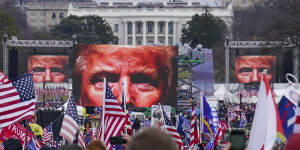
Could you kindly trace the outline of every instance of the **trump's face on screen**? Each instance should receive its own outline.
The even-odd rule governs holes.
[[[137,107],[150,107],[154,104],[156,104],[160,101],[167,99],[172,82],[173,72],[173,66],[172,62],[176,57],[177,50],[172,47],[162,47],[140,46],[125,46],[103,45],[87,45],[89,46],[82,47],[78,57],[76,60],[74,76],[74,80],[79,83],[78,85],[80,89],[78,96],[78,101],[80,105],[87,106],[102,106],[103,90],[103,78],[106,78],[108,83],[119,103],[122,101],[122,93],[126,95],[126,104],[132,104]]]
[[[274,74],[274,70],[276,59],[276,57],[274,56],[238,56],[235,60],[235,76],[237,81],[241,83],[248,83],[259,82],[261,78],[261,73],[264,72],[266,73],[266,77],[268,81],[272,80]]]
[[[33,81],[36,82],[62,82],[66,81],[67,77],[68,61],[68,56],[56,55],[33,55],[28,57],[28,73],[33,73]]]

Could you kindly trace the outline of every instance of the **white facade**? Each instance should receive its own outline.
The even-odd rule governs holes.
[[[113,30],[115,35],[118,36],[120,45],[181,45],[180,40],[182,28],[186,27],[188,21],[190,21],[192,16],[196,14],[200,15],[205,11],[203,5],[191,1],[183,2],[168,2],[168,0],[163,0],[160,2],[145,2],[141,3],[136,0],[124,2],[112,2],[114,1],[101,2],[97,4],[69,4],[68,15],[84,16],[87,15],[96,15],[101,17],[109,23]],[[212,14],[221,18],[230,26],[233,13],[230,5],[227,7],[211,7],[210,9]]]

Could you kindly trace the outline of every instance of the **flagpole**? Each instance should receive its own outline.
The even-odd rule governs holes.
[[[106,85],[107,83],[106,78],[103,78],[103,92],[102,107],[102,117],[101,121],[102,129],[101,136],[101,140],[104,144],[104,137],[105,127],[104,122],[105,108],[105,101],[106,89]]]
[[[163,109],[160,103],[159,104],[161,112],[161,116],[163,121],[163,126],[165,129],[166,131],[165,124],[165,119],[163,115]]]
[[[199,142],[202,143],[202,136],[203,122],[201,121],[203,116],[203,96],[201,91],[200,93],[200,100],[199,98],[200,102],[200,105],[199,103],[200,109],[200,113],[199,114],[200,118],[199,121],[199,125],[197,123],[197,129],[198,127],[199,126],[199,131],[198,129],[199,137]]]
[[[126,103],[127,101],[127,91],[126,93],[127,89],[127,85],[126,78],[124,78],[123,81],[122,86],[123,84],[122,98],[123,96],[122,101],[124,101],[124,104],[123,105],[125,114],[127,115]],[[127,122],[124,128],[124,133],[127,134]]]
[[[27,150],[27,142],[29,129],[29,125],[28,120],[25,120],[27,128],[26,133],[26,135],[24,143],[24,150]]]

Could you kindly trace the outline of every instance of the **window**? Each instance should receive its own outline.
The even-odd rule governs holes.
[[[142,32],[142,24],[141,23],[137,23],[137,34],[141,34]]]
[[[138,45],[142,45],[142,41],[139,40],[138,43]]]
[[[164,33],[164,26],[161,22],[159,25],[159,33]]]
[[[169,32],[169,34],[172,34],[173,32],[173,23],[172,22],[168,24],[169,28],[168,26]]]
[[[52,15],[52,19],[55,19],[56,18],[56,14],[54,12]]]
[[[132,34],[132,23],[128,23],[127,30],[128,30],[128,34]]]
[[[114,24],[114,32],[118,33],[119,28],[119,24]]]
[[[149,33],[153,33],[153,23],[148,23],[147,26],[147,32]]]
[[[60,13],[59,17],[60,19],[64,18],[64,13]]]
[[[187,24],[182,24],[182,29],[183,29],[187,28]]]

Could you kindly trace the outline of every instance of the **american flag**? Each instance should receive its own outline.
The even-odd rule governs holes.
[[[107,83],[106,84],[104,103],[104,126],[101,126],[100,131],[100,137],[99,135],[100,138],[103,133],[104,135],[104,139],[99,138],[101,139],[99,140],[105,140],[103,141],[102,141],[106,147],[107,150],[111,150],[113,147],[110,143],[109,141],[110,137],[119,135],[120,133],[123,129],[127,122],[127,116],[125,112],[124,112],[116,99],[113,94]]]
[[[64,116],[64,117],[60,133],[59,135],[64,137],[69,143],[72,143],[77,139],[80,146],[84,148],[85,147],[84,138],[82,133],[81,130],[77,130],[79,129],[79,120],[76,107],[75,104],[73,95],[72,97],[71,95],[68,101],[66,112]],[[76,133],[79,132],[81,133]],[[77,138],[76,136],[77,134]]]
[[[51,141],[53,136],[52,129],[52,124],[48,125],[48,126],[44,128],[42,138],[42,144],[47,145],[47,142],[48,144],[50,140]]]
[[[200,142],[199,139],[197,127],[197,123],[198,125],[196,114],[195,109],[192,105],[192,113],[191,128],[191,139],[190,146],[198,144]]]
[[[164,118],[163,123],[164,123],[162,127],[161,128],[165,129],[167,132],[177,144],[178,145],[178,149],[181,149],[183,145],[183,143],[180,136],[175,127],[170,120],[168,116],[165,112],[161,106],[161,109],[163,113],[163,120]]]
[[[9,81],[7,77],[1,72],[0,73],[0,84],[3,84]]]
[[[300,132],[300,102],[299,102],[297,107],[296,110],[296,119],[294,127],[294,133],[299,134]]]
[[[85,143],[86,145],[90,143],[92,140],[92,135],[93,133],[92,132],[94,131],[90,130],[88,131],[87,132],[85,136]]]
[[[0,84],[0,111],[1,109],[0,116],[0,128],[2,128],[16,122],[20,121],[24,119],[33,119],[35,107],[35,98],[34,87],[32,78],[32,74],[26,74],[12,81],[8,81],[2,84]]]

